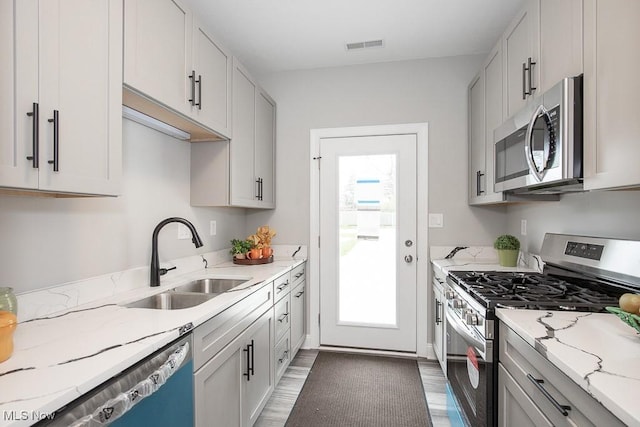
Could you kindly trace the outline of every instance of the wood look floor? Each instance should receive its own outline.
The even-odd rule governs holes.
[[[254,426],[259,427],[280,427],[284,426],[314,362],[318,352],[317,350],[305,350],[301,349],[286,370],[268,402]],[[438,363],[424,359],[419,359],[418,364],[433,427],[450,427],[449,421],[446,417],[446,395],[445,388],[446,380]]]

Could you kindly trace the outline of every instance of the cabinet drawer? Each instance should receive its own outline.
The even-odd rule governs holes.
[[[285,336],[277,345],[275,349],[275,361],[276,385],[280,379],[285,371],[290,362],[290,341],[288,336]]]
[[[302,264],[294,268],[291,272],[291,280],[293,284],[291,288],[295,288],[298,284],[306,279],[306,263],[302,263]]]
[[[555,426],[624,426],[621,422],[603,406],[544,357],[511,329],[500,323],[500,349],[499,360],[513,378],[535,404]],[[560,405],[568,406],[567,415],[563,415],[558,407],[554,406],[553,400]]]
[[[275,312],[275,338],[277,343],[285,334],[289,335],[288,334],[290,327],[290,322],[291,318],[290,311],[290,296],[288,295],[283,298],[276,304],[274,308]]]
[[[193,333],[194,339],[194,370],[198,369],[216,354],[272,306],[272,285],[267,285],[245,298],[196,328]]]
[[[291,287],[290,284],[291,280],[290,279],[290,272],[284,274],[276,279],[273,283],[274,297],[274,301],[279,301],[283,297],[289,293]]]

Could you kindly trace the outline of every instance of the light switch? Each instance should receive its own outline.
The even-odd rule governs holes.
[[[210,236],[215,236],[217,232],[217,227],[216,222],[215,220],[211,220],[210,223]]]
[[[428,224],[429,228],[443,228],[443,214],[441,213],[430,213],[428,217]]]

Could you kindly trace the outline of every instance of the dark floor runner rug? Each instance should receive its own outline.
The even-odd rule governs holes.
[[[309,374],[287,422],[285,427],[318,427],[323,426],[358,427],[406,427],[430,426],[430,418],[418,367],[417,360],[357,354],[326,352],[319,353]]]

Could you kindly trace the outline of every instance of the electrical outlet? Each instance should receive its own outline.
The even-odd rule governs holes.
[[[178,239],[181,240],[186,239],[190,239],[191,235],[189,230],[184,224],[178,223]]]
[[[211,220],[210,223],[210,236],[215,236],[217,232],[217,227],[216,222],[215,220]]]
[[[520,234],[523,236],[526,236],[527,234],[527,221],[526,219],[522,219],[521,222],[521,230]]]

